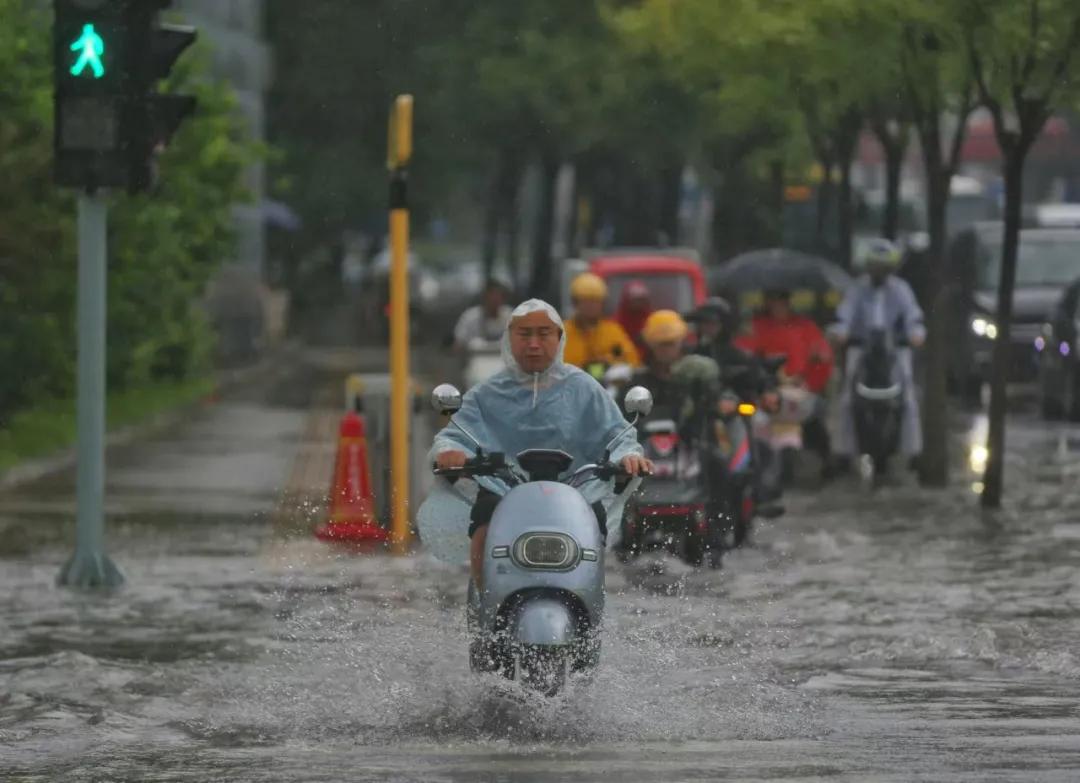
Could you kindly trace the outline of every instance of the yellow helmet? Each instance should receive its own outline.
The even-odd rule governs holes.
[[[677,312],[670,310],[659,310],[654,312],[648,317],[643,326],[641,334],[646,343],[653,344],[664,342],[679,341],[685,339],[688,333],[687,324]]]
[[[570,286],[570,294],[572,299],[583,299],[604,300],[607,296],[607,286],[603,279],[596,274],[585,272],[574,278]]]

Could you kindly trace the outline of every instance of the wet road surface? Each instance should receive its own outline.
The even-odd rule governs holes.
[[[1080,431],[1064,435],[1023,417],[1011,431],[1009,509],[993,517],[980,515],[964,480],[950,493],[925,493],[906,483],[869,496],[852,484],[789,498],[789,516],[759,528],[755,548],[730,556],[722,572],[694,572],[669,559],[645,558],[629,566],[608,563],[609,616],[600,671],[555,700],[529,696],[467,671],[463,614],[464,572],[422,555],[407,559],[361,558],[326,548],[297,527],[273,523],[276,498],[303,433],[308,397],[272,394],[224,402],[195,416],[185,431],[132,451],[113,471],[111,549],[129,584],[113,597],[72,594],[52,586],[72,536],[62,497],[52,502],[37,489],[0,499],[0,779],[18,781],[544,781],[675,780],[1074,781],[1080,778],[1080,524],[1077,514]],[[161,494],[152,479],[166,465],[176,474],[176,492]],[[310,380],[284,380],[283,387],[311,387]]]

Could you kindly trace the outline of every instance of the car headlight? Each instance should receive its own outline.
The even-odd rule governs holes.
[[[524,568],[551,570],[567,570],[577,565],[580,556],[579,549],[575,541],[567,535],[555,533],[529,533],[518,538],[514,545],[514,560]]]
[[[996,339],[998,333],[998,329],[995,323],[987,318],[982,316],[977,316],[972,319],[970,324],[971,330],[976,336],[983,337],[992,340]]]

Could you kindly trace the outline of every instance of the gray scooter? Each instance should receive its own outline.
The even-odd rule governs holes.
[[[483,567],[483,592],[470,581],[468,597],[468,622],[471,639],[469,664],[474,671],[497,672],[537,692],[552,696],[563,690],[570,672],[584,672],[598,665],[600,649],[599,631],[604,611],[604,541],[594,512],[579,490],[587,481],[616,479],[616,491],[626,492],[631,478],[605,454],[599,463],[585,465],[566,477],[573,458],[560,450],[527,450],[515,456],[521,472],[506,462],[504,454],[484,452],[481,444],[451,418],[450,422],[476,445],[476,455],[461,468],[435,469],[435,473],[452,479],[495,475],[510,487],[497,506],[488,529]],[[651,412],[653,398],[646,388],[636,387],[627,393],[624,406],[635,419],[626,429],[632,429],[638,418]],[[432,405],[439,413],[452,414],[461,408],[461,393],[446,383],[433,390]]]

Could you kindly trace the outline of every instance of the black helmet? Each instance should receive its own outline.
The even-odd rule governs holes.
[[[707,298],[695,311],[697,315],[698,320],[714,320],[727,321],[733,316],[733,309],[726,299],[718,296]]]
[[[737,313],[727,300],[718,296],[714,296],[707,299],[686,317],[687,321],[698,322],[709,322],[721,324],[724,335],[729,339],[734,333],[737,327]]]

